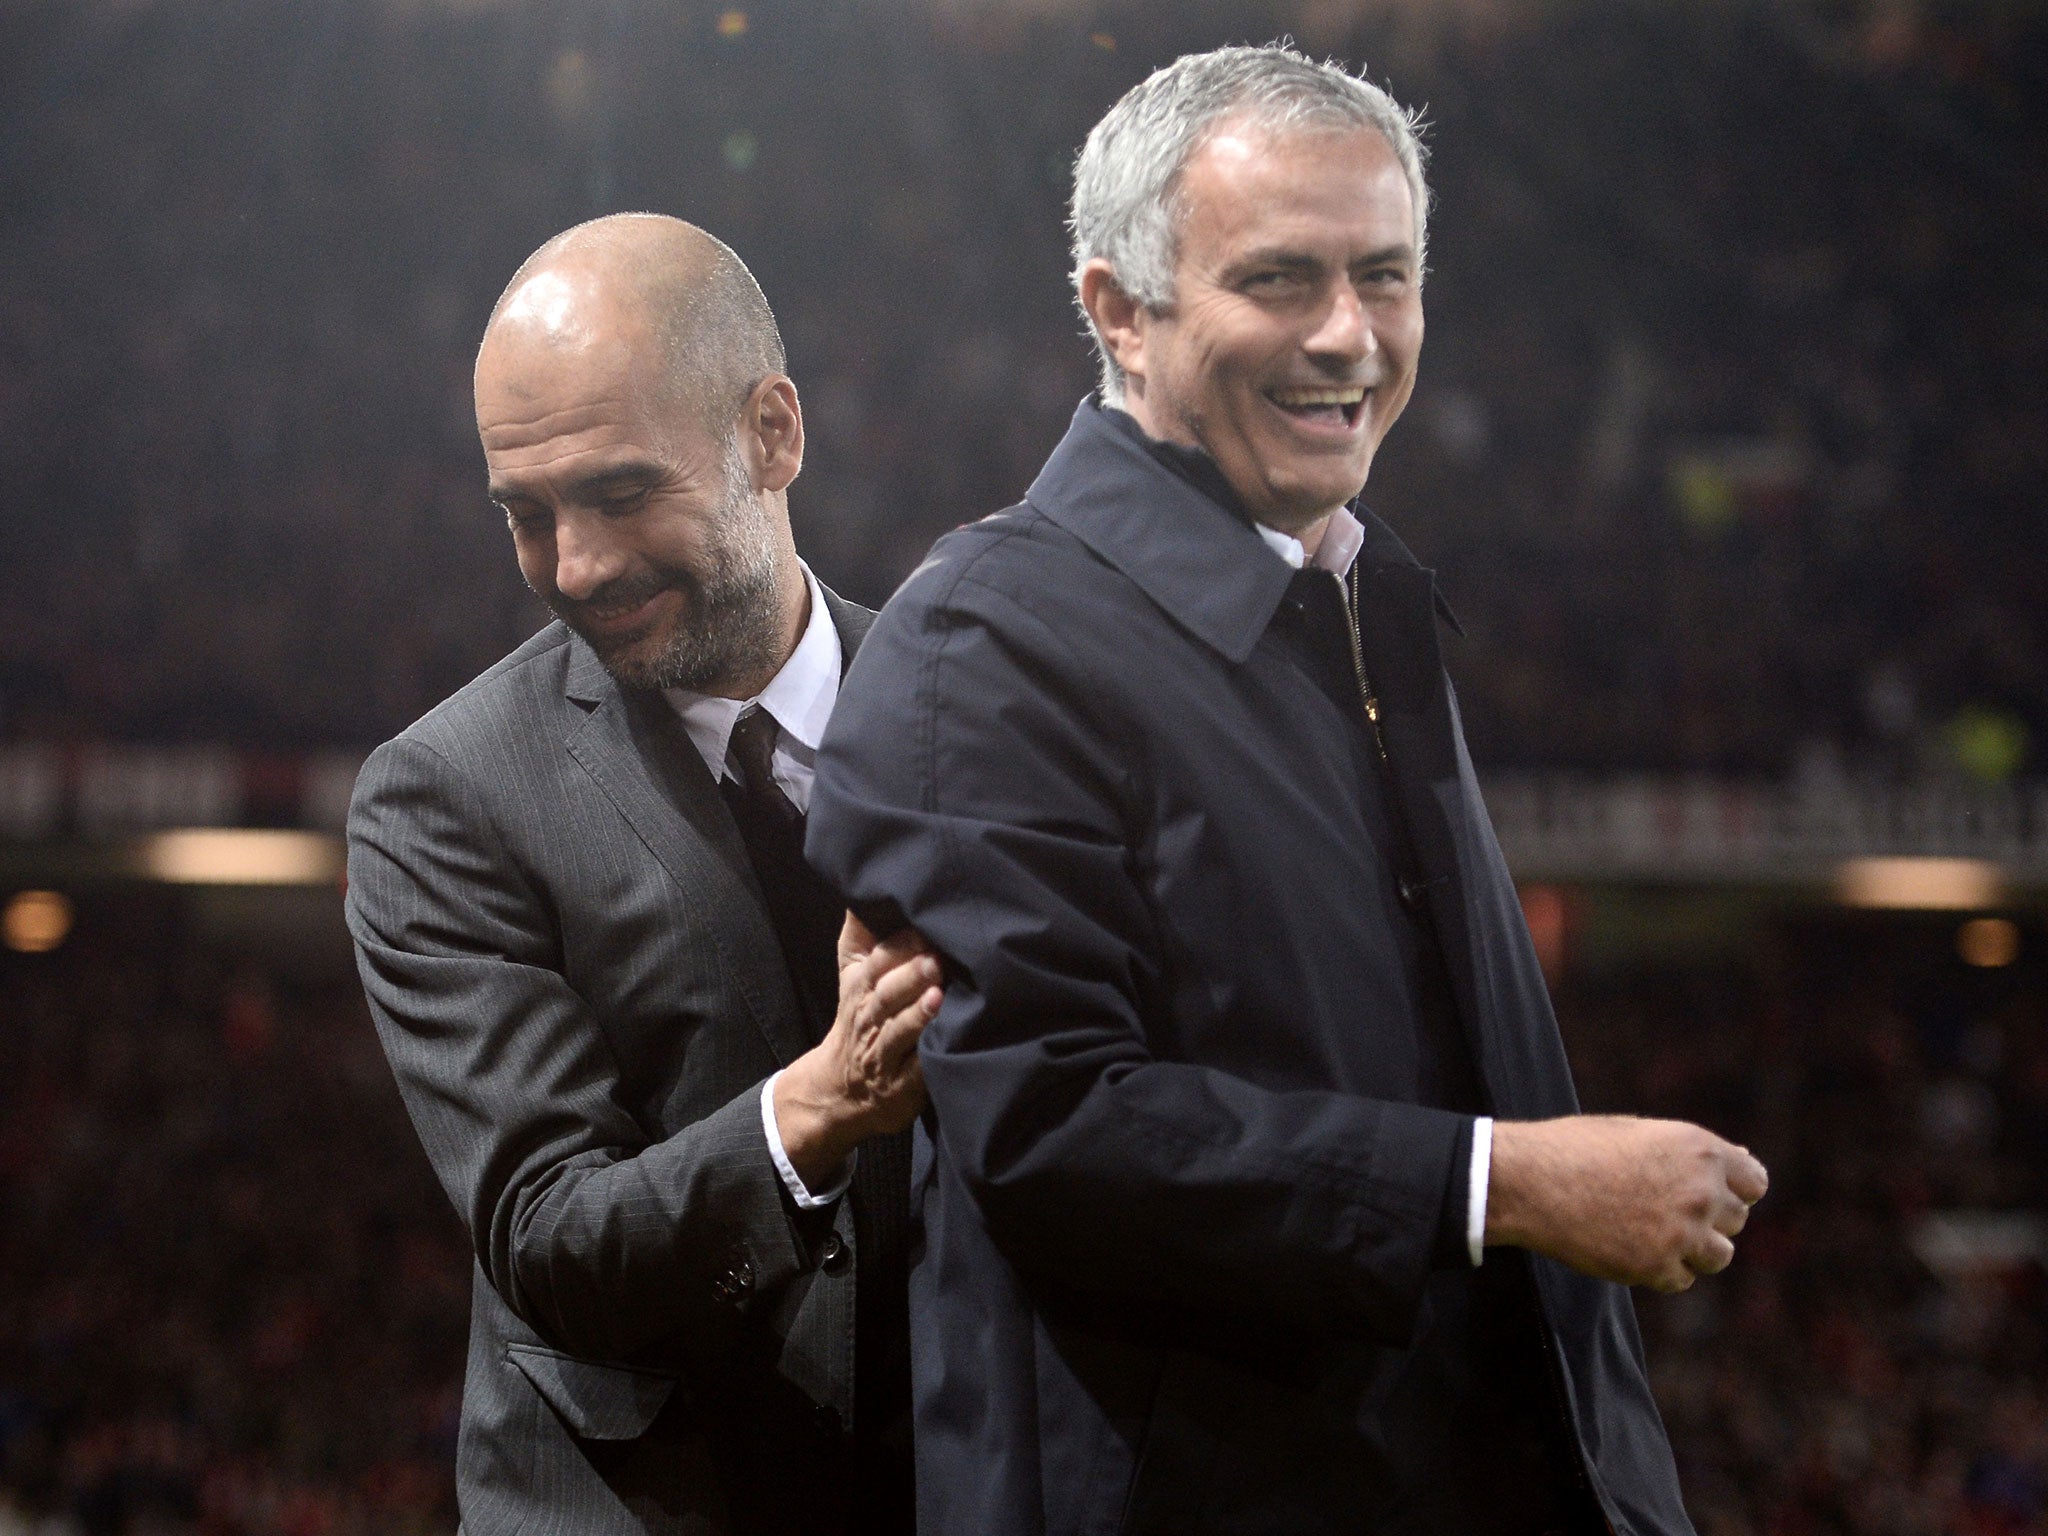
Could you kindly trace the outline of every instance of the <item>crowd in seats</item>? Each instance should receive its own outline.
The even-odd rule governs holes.
[[[290,6],[39,0],[10,10],[0,125],[0,739],[359,748],[390,734],[539,624],[486,499],[467,401],[469,360],[490,301],[525,253],[565,224],[618,207],[679,212],[727,238],[756,270],[782,321],[811,436],[792,504],[802,548],[847,595],[879,602],[939,532],[1018,498],[1094,375],[1066,290],[1062,216],[1072,155],[1090,122],[1143,71],[1185,49],[1288,32],[1428,105],[1436,190],[1423,379],[1367,496],[1441,575],[1469,638],[1446,646],[1483,764],[1747,772],[2039,772],[2048,735],[2048,548],[2037,535],[2048,448],[2046,27],[2025,8],[1739,0],[1728,5],[1251,3],[713,5],[621,0],[542,7],[404,0]],[[52,955],[0,957],[0,1536],[305,1536],[453,1530],[451,1465],[470,1259],[401,1111],[353,986],[216,954],[166,896],[84,906],[76,938]],[[2011,1536],[2048,1528],[2048,1282],[2037,1259],[1930,1247],[1930,1217],[2048,1209],[2048,989],[2034,951],[1999,972],[1962,970],[1928,937],[1777,929],[1722,962],[1567,966],[1560,1011],[1590,1107],[1692,1116],[1753,1144],[1775,1176],[1731,1273],[1641,1306],[1655,1376],[1703,1536]]]
[[[1735,1265],[1678,1296],[1639,1296],[1653,1383],[1677,1452],[1689,1507],[1703,1536],[2019,1536],[2048,1529],[2048,982],[2038,925],[2029,932],[2031,951],[2003,969],[1973,969],[1956,955],[1952,921],[1792,919],[1757,924],[1736,916],[1723,959],[1589,969],[1561,985],[1559,1012],[1587,1108],[1693,1118],[1749,1145],[1769,1165],[1773,1185],[1739,1241]],[[1655,910],[1651,922],[1698,926],[1682,905]]]
[[[1451,652],[1482,762],[1591,768],[2032,772],[2048,735],[2048,558],[2035,531],[2048,450],[2048,304],[2040,269],[2048,30],[2028,8],[1748,0],[1718,7],[1280,0],[1228,5],[867,3],[827,8],[629,2],[548,7],[354,0],[314,7],[47,0],[11,13],[0,284],[0,735],[363,746],[403,725],[538,624],[485,498],[467,402],[469,356],[497,288],[535,243],[580,217],[624,207],[679,212],[725,236],[755,268],[782,320],[811,430],[809,464],[793,495],[801,542],[829,582],[879,602],[939,532],[1017,499],[1093,377],[1066,285],[1062,217],[1071,157],[1090,122],[1149,67],[1190,48],[1292,32],[1307,49],[1363,63],[1430,116],[1436,191],[1423,382],[1367,496],[1434,566],[1471,636]]]
[[[52,954],[0,957],[0,1536],[423,1536],[455,1530],[452,1471],[469,1282],[468,1249],[405,1118],[351,976],[302,981],[188,938],[188,917],[167,898],[85,898],[73,940]]]
[[[383,1536],[453,1531],[452,1468],[471,1262],[465,1241],[411,1134],[359,1000],[344,976],[310,981],[205,942],[169,898],[134,894],[85,902],[73,941],[52,954],[0,958],[0,1536]],[[1733,943],[1696,909],[1654,908],[1650,925],[1689,936],[1685,955],[1614,954],[1615,912],[1575,894],[1573,927],[1590,937],[1559,983],[1560,1015],[1588,1109],[1691,1117],[1754,1147],[1773,1174],[1731,1270],[1675,1297],[1638,1293],[1650,1364],[1701,1536],[2024,1536],[2048,1525],[2048,1287],[2041,1213],[2048,1208],[2048,975],[2035,928],[2015,964],[1975,971],[1954,958],[1948,926],[1913,920],[1873,924],[1748,912]],[[1928,1235],[1977,1222],[1978,1249]]]

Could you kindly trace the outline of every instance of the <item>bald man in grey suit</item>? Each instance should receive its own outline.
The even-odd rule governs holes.
[[[796,558],[785,502],[804,448],[801,414],[767,302],[732,251],[681,221],[629,214],[559,235],[524,265],[494,310],[476,366],[476,411],[494,498],[506,513],[522,573],[558,620],[370,758],[351,807],[348,915],[373,1016],[422,1142],[471,1235],[477,1263],[457,1475],[465,1533],[909,1532],[910,1518],[905,1266],[906,1128],[924,1102],[914,1044],[938,1002],[937,967],[912,934],[876,946],[799,857],[813,754],[844,668],[873,616],[830,595]]]

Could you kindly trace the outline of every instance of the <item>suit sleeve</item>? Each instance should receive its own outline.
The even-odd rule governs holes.
[[[950,962],[946,1001],[921,1043],[942,1165],[957,1171],[1007,1260],[1040,1292],[1134,1316],[1277,1330],[1322,1329],[1406,1340],[1430,1269],[1440,1261],[1448,1191],[1464,1188],[1457,1155],[1470,1122],[1448,1112],[1327,1091],[1273,1091],[1219,1070],[1170,1058],[1162,937],[1139,871],[1146,813],[1136,786],[1146,748],[1104,708],[1112,694],[1043,621],[1004,595],[963,582],[941,604],[924,595],[920,576],[881,618],[849,676],[820,758],[807,851],[859,909],[907,918]]]
[[[661,1367],[734,1347],[774,1309],[767,1298],[800,1267],[798,1246],[762,1128],[759,1081],[668,1139],[653,1141],[631,1114],[604,1030],[562,974],[546,896],[519,871],[467,775],[426,744],[401,737],[373,754],[360,775],[350,813],[347,914],[371,1011],[424,1147],[466,1226],[488,1280],[513,1311],[551,1345],[591,1359]]]

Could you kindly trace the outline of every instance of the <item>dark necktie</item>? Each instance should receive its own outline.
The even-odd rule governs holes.
[[[905,1299],[909,1137],[903,1133],[870,1138],[859,1150],[852,1189],[856,1248],[861,1257],[856,1299],[856,1433],[880,1455],[872,1486],[856,1492],[856,1507],[886,1505],[907,1486],[907,1478],[887,1476],[891,1463],[907,1459],[908,1350]],[[775,782],[771,764],[779,726],[765,710],[750,704],[735,723],[728,752],[743,781],[724,780],[721,788],[743,835],[812,1040],[821,1040],[832,1024],[837,1004],[836,941],[844,909],[837,894],[803,859],[804,817]],[[883,1519],[871,1528],[889,1529],[892,1522]],[[896,1524],[908,1529],[907,1512]]]
[[[841,908],[836,896],[803,859],[804,818],[773,779],[772,756],[779,729],[773,717],[757,705],[749,705],[741,714],[730,735],[730,757],[742,776],[737,783],[728,777],[721,786],[747,848],[812,1040],[821,1039],[833,1020],[837,995],[835,951]]]
[[[773,779],[773,750],[780,730],[774,717],[758,704],[747,704],[740,713],[730,735],[729,753],[738,765],[742,776],[741,789],[749,798],[785,820],[795,822],[801,815]]]

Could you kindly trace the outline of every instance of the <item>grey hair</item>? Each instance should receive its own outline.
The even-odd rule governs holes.
[[[1429,192],[1425,177],[1420,114],[1401,107],[1387,91],[1333,63],[1317,63],[1284,42],[1261,46],[1233,46],[1181,57],[1129,90],[1092,129],[1076,161],[1071,216],[1074,288],[1078,299],[1083,268],[1098,257],[1109,264],[1120,287],[1136,302],[1157,313],[1171,307],[1180,217],[1180,177],[1190,157],[1224,120],[1247,118],[1265,128],[1312,131],[1369,128],[1381,133],[1392,148],[1409,185],[1414,214],[1418,271],[1425,253]],[[1107,404],[1122,403],[1125,377],[1084,308],[1100,359],[1102,400]]]

